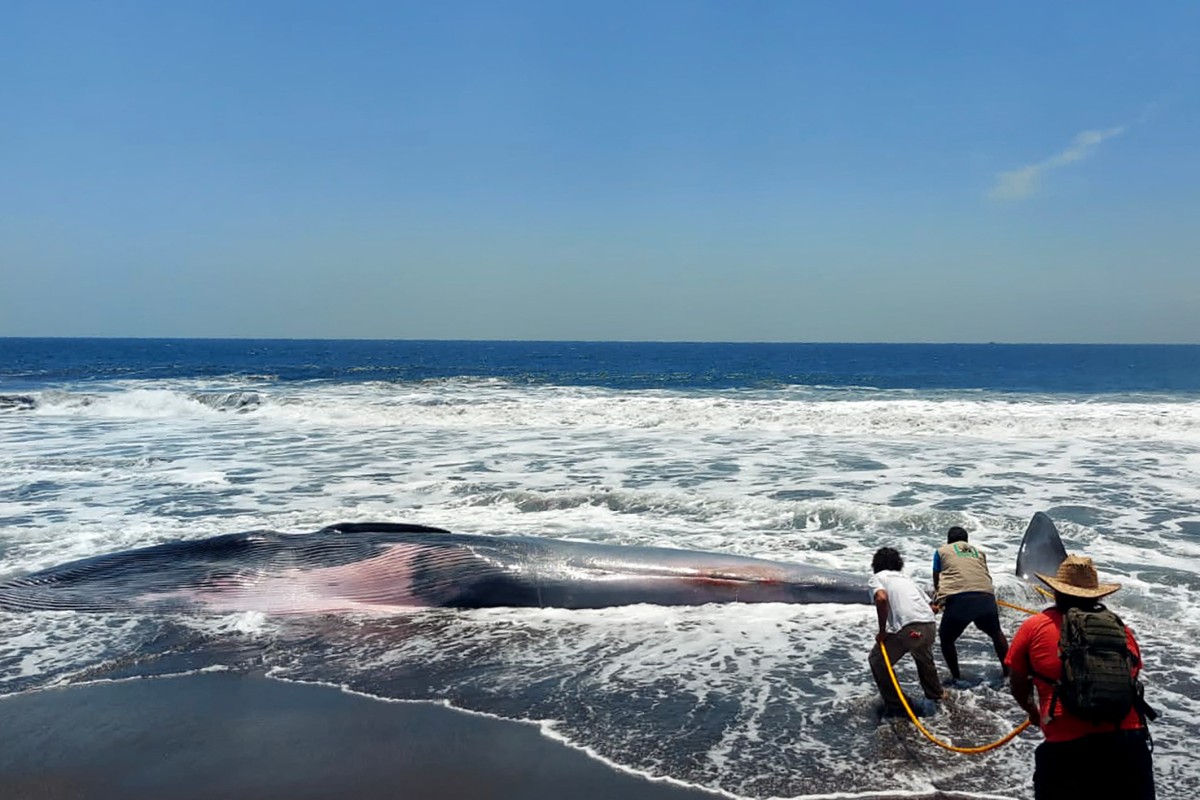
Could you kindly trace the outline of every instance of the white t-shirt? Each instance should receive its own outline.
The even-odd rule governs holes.
[[[873,574],[868,583],[872,604],[876,593],[880,588],[887,593],[889,604],[889,613],[887,623],[887,632],[892,633],[897,632],[906,625],[919,622],[933,622],[935,618],[930,605],[930,600],[911,578],[898,571],[884,570]]]

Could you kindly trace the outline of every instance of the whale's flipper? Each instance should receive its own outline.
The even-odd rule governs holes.
[[[1034,573],[1054,575],[1057,571],[1059,565],[1066,557],[1066,551],[1053,521],[1044,512],[1037,512],[1033,517],[1023,537],[1016,560],[1016,574],[1036,587],[1042,588],[1042,583]]]

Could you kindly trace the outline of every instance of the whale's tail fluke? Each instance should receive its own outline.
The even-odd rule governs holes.
[[[1034,573],[1054,575],[1057,571],[1059,565],[1066,557],[1066,551],[1053,521],[1044,512],[1036,512],[1026,530],[1018,551],[1016,563],[1016,574],[1037,588],[1043,586]]]

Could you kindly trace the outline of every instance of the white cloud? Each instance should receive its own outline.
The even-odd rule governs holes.
[[[991,198],[1001,200],[1018,200],[1032,195],[1038,188],[1042,175],[1050,170],[1056,169],[1081,160],[1093,154],[1097,147],[1106,140],[1122,134],[1128,129],[1126,125],[1100,130],[1087,130],[1078,134],[1066,149],[1042,161],[1013,170],[999,173],[996,177],[996,182],[989,192]]]

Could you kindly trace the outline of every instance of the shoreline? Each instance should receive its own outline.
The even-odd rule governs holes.
[[[582,800],[728,800],[732,795],[621,769],[546,735],[537,724],[501,719],[432,702],[384,701],[333,686],[292,682],[227,672],[212,672],[177,676],[108,681],[52,688],[0,698],[0,795],[7,800],[135,800],[286,797],[297,800],[350,796],[358,800],[392,800],[399,797],[444,798],[570,798]],[[941,793],[838,795],[866,800],[951,800],[979,795]]]
[[[296,683],[231,673],[205,673],[171,677],[122,680],[52,688],[0,698],[0,795],[9,800],[108,800],[149,798],[328,798],[346,796],[367,800],[412,796],[435,798],[571,797],[592,800],[619,796],[624,800],[714,800],[729,796],[616,770],[578,750],[546,737],[536,725],[499,719],[425,702],[384,702],[329,686]]]

